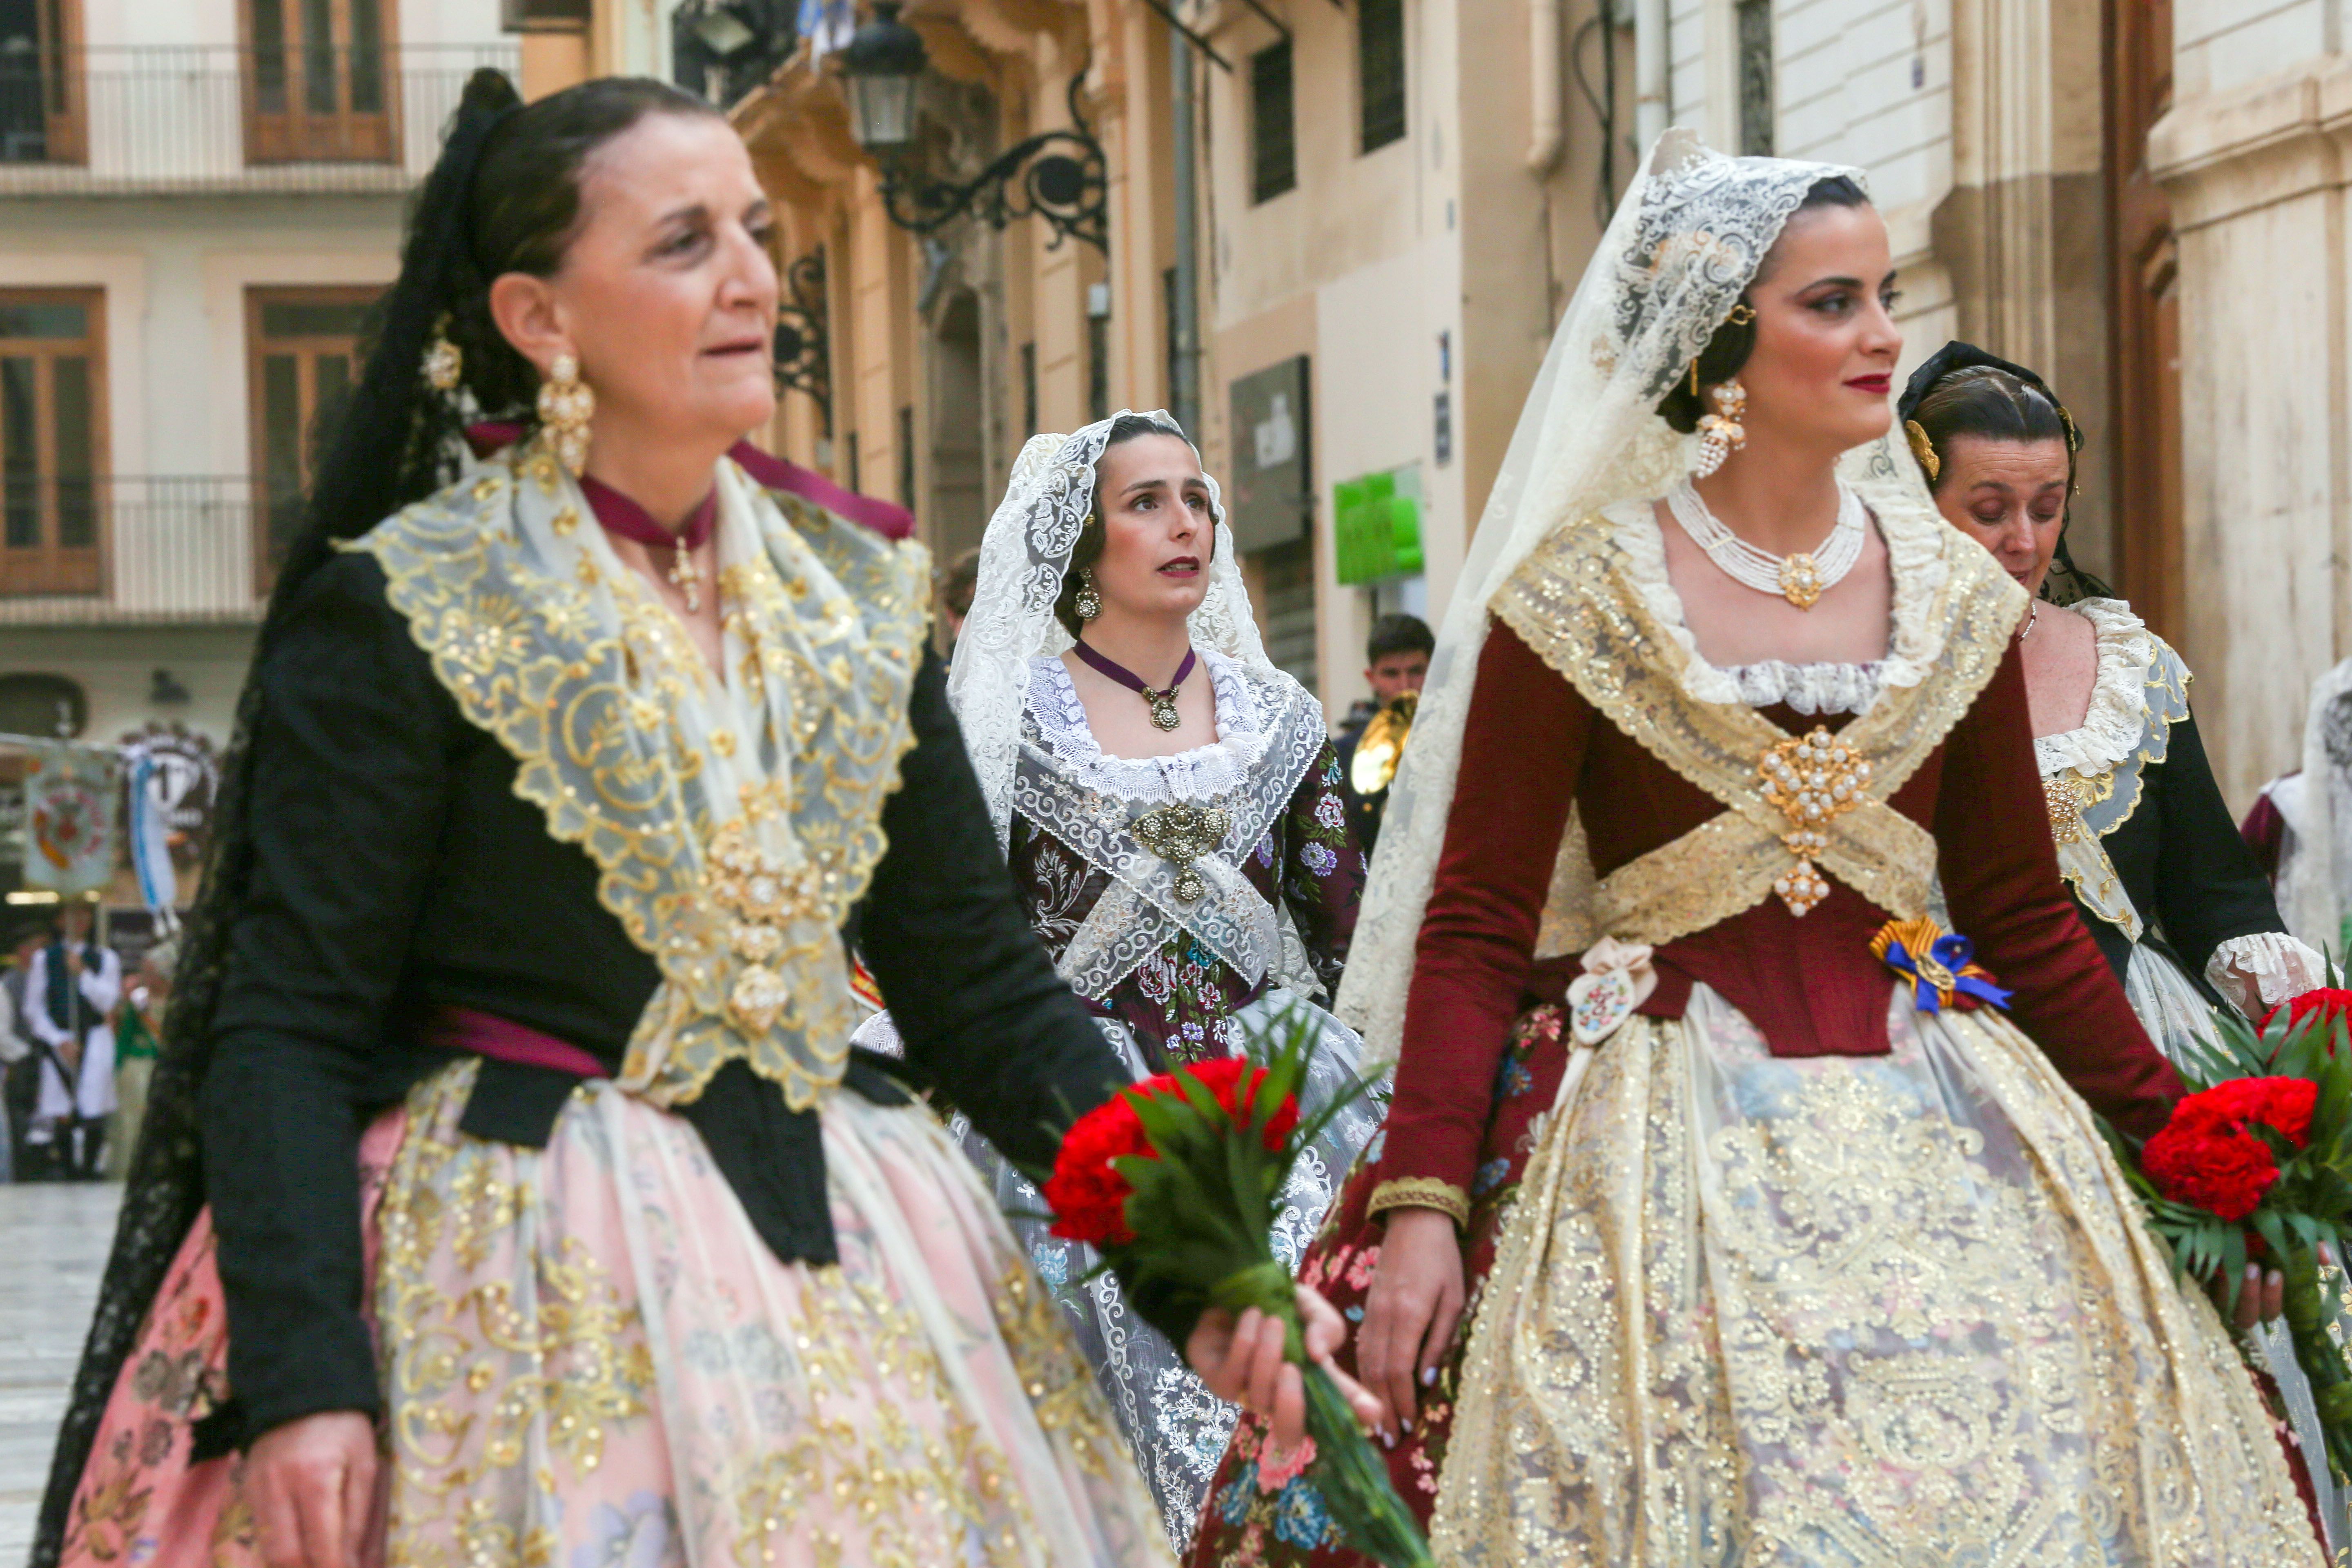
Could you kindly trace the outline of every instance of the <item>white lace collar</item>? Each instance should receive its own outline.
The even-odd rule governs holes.
[[[1893,585],[1889,652],[1884,659],[1863,664],[1790,665],[1777,661],[1723,669],[1700,656],[1667,568],[1663,537],[1652,502],[1629,501],[1606,509],[1623,575],[1684,655],[1681,683],[1685,693],[1696,701],[1758,706],[1793,700],[1790,692],[1817,703],[1814,711],[1865,711],[1885,687],[1916,687],[1934,667],[1945,642],[1945,628],[1931,612],[1947,576],[1948,524],[1872,515],[1887,549]],[[1820,706],[1824,695],[1859,701],[1860,707]],[[1765,702],[1749,696],[1749,689],[1780,693]]]
[[[1775,660],[1727,668],[1720,672],[1737,685],[1740,701],[1754,709],[1785,704],[1802,716],[1856,714],[1866,712],[1883,691],[1885,662],[1799,664]]]
[[[1024,708],[1040,742],[1055,765],[1087,787],[1125,801],[1159,804],[1180,800],[1202,800],[1235,792],[1245,784],[1271,744],[1265,713],[1238,662],[1211,648],[1199,653],[1212,678],[1217,740],[1170,756],[1136,759],[1107,757],[1094,736],[1066,668],[1057,655],[1041,655],[1032,658]]]
[[[2034,740],[2037,759],[2043,776],[2069,768],[2093,777],[2130,758],[2138,748],[2147,726],[2148,674],[2161,643],[2122,599],[2089,598],[2070,606],[2093,624],[2097,655],[2096,673],[2084,722],[2074,730]]]

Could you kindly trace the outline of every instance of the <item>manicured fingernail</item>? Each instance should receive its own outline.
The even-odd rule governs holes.
[[[1409,1419],[1401,1419],[1400,1424],[1402,1432],[1409,1436],[1412,1430],[1412,1422]]]
[[[1384,1447],[1393,1448],[1395,1442],[1393,1436],[1384,1428],[1380,1435]]]
[[[1421,1381],[1424,1386],[1431,1386],[1434,1384],[1438,1375],[1438,1371],[1434,1366],[1423,1371]]]

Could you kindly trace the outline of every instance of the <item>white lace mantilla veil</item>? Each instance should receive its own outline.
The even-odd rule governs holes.
[[[1694,468],[1696,438],[1676,434],[1655,409],[1739,300],[1786,222],[1815,184],[1837,175],[1863,183],[1860,170],[1822,163],[1718,154],[1680,128],[1665,132],[1619,206],[1556,331],[1494,484],[1443,624],[1409,745],[1393,784],[1336,1010],[1365,1037],[1363,1070],[1373,1071],[1396,1060],[1417,942],[1454,797],[1465,722],[1494,595],[1552,532],[1618,503],[1658,499]],[[1577,951],[1601,935],[1577,918],[1589,904],[1591,877],[1580,826],[1572,817],[1546,915],[1546,933],[1573,933],[1564,951]],[[1899,487],[1908,500],[1929,505],[1915,463],[1896,461],[1888,438],[1850,452],[1841,468],[1865,498]]]
[[[1093,504],[1095,468],[1118,418],[1140,417],[1190,443],[1189,437],[1164,410],[1137,416],[1125,410],[1069,435],[1044,434],[1031,437],[1015,460],[1006,494],[983,534],[972,606],[959,635],[949,677],[949,693],[1002,847],[1009,847],[1013,786],[1030,664],[1036,656],[1068,651],[1074,639],[1053,614],[1067,563]],[[1268,660],[1254,618],[1215,479],[1206,478],[1215,532],[1207,594],[1188,620],[1193,646],[1227,655],[1260,677],[1287,680]]]
[[[2346,945],[2345,915],[2352,907],[2352,658],[2325,672],[2314,684],[2304,738],[2300,809],[2290,825],[2295,837],[2291,858],[2283,866],[2276,897],[2293,934],[2324,952],[2342,956]]]

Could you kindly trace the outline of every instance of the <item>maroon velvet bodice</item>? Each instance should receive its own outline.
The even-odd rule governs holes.
[[[1418,942],[1383,1166],[1390,1180],[1423,1176],[1466,1189],[1487,1111],[1495,1068],[1513,1016],[1533,1001],[1558,999],[1580,967],[1574,958],[1535,963],[1532,952],[1571,800],[1579,806],[1597,874],[1605,875],[1722,813],[1723,805],[1612,725],[1504,624],[1493,624],[1483,652],[1444,850]],[[2010,1013],[2094,1108],[2141,1136],[2161,1124],[2181,1085],[2144,1031],[2066,894],[2057,868],[2027,716],[2021,664],[2013,644],[1975,704],[1888,804],[1934,833],[1953,926],[1975,941],[1978,959],[2013,995]],[[1832,876],[1830,897],[1800,918],[1774,896],[1703,931],[1663,944],[1654,957],[1661,983],[1642,1011],[1679,1017],[1694,983],[1705,983],[1748,1016],[1779,1056],[1883,1055],[1893,976],[1867,945],[1889,914]],[[1774,708],[1762,714],[1793,734],[1848,721]]]

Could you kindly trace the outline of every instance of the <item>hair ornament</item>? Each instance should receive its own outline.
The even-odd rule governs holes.
[[[1915,419],[1906,419],[1904,426],[1910,450],[1927,475],[1931,487],[1939,479],[1941,461],[1924,426]]]

